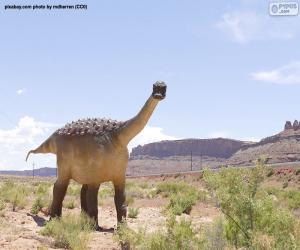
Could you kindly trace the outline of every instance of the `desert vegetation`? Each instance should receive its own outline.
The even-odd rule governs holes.
[[[129,247],[135,249],[300,249],[300,190],[299,170],[287,168],[279,169],[271,169],[264,166],[263,162],[258,162],[255,168],[238,169],[234,168],[224,168],[219,171],[206,170],[202,173],[186,174],[178,174],[171,176],[166,176],[135,178],[128,179],[126,184],[128,212],[127,221],[117,226],[113,199],[114,191],[112,183],[104,183],[99,190],[99,224],[107,229],[102,232],[94,232],[92,223],[80,210],[80,192],[81,186],[74,182],[70,183],[63,206],[63,215],[61,219],[55,219],[48,222],[48,215],[54,178],[28,178],[6,177],[2,176],[0,182],[0,248],[7,249],[20,247],[26,241],[30,248],[46,249],[51,248],[78,249],[125,249]],[[284,182],[289,184],[284,188]],[[116,230],[107,230],[112,227]]]

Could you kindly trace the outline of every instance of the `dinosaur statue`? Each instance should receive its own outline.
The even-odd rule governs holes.
[[[62,203],[65,196],[70,179],[74,180],[82,185],[80,198],[82,211],[94,220],[96,230],[101,230],[98,224],[98,191],[101,183],[109,181],[112,181],[115,191],[114,200],[117,213],[117,219],[119,223],[126,217],[127,209],[125,202],[125,178],[127,165],[129,156],[127,146],[130,141],[144,128],[159,101],[164,99],[166,94],[166,86],[164,82],[158,81],[153,86],[153,92],[140,111],[137,115],[128,121],[122,122],[106,119],[81,119],[75,122],[69,123],[56,131],[43,143],[37,148],[28,152],[26,161],[31,153],[52,153],[57,155],[57,179],[53,188],[53,200],[50,209],[50,218],[56,217],[60,217],[62,212]]]

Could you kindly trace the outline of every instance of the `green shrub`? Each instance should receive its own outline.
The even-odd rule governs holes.
[[[274,195],[278,196],[280,192],[281,191],[277,188],[273,187],[265,187],[264,189],[267,194],[270,195]]]
[[[300,173],[300,168],[296,170],[296,175],[299,175]]]
[[[270,169],[267,174],[267,177],[271,177],[274,173],[274,170],[272,169]]]
[[[87,249],[87,245],[89,240],[90,233],[92,232],[93,224],[89,218],[85,215],[75,216],[77,215],[72,215],[68,214],[60,219],[55,218],[47,223],[41,232],[42,235],[49,236],[53,237],[55,241],[55,246],[61,248],[65,248],[75,250],[82,250]]]
[[[77,198],[80,194],[81,190],[81,186],[77,184],[70,184],[68,187],[67,191],[67,195],[72,196],[77,196]]]
[[[290,212],[276,207],[272,199],[267,193],[262,190],[260,186],[262,182],[265,171],[265,167],[262,163],[258,163],[256,167],[251,169],[233,169],[235,168],[222,169],[218,172],[214,173],[207,170],[204,173],[204,179],[208,187],[215,195],[218,201],[221,210],[225,216],[224,228],[226,237],[229,243],[237,248],[244,247],[252,249],[263,249],[262,246],[257,246],[264,240],[258,240],[257,236],[260,235],[268,239],[272,249],[295,249],[300,247],[299,236],[300,229],[298,224]]]
[[[146,182],[141,182],[127,181],[126,186],[126,195],[129,197],[140,199],[145,198],[149,198],[149,197],[153,198],[156,194],[156,190],[154,193],[153,190],[154,188]]]
[[[193,206],[195,205],[198,199],[197,194],[191,193],[185,194],[179,193],[175,194],[177,193],[170,195],[170,201],[167,207],[168,211],[169,210],[176,215],[181,215],[182,213],[189,214],[190,214],[191,211]]]
[[[112,185],[104,185],[104,186],[100,188],[98,195],[100,199],[104,199],[108,197],[113,197],[114,195],[114,191]]]
[[[1,212],[4,208],[5,210],[6,205],[4,201],[1,199],[0,200],[0,210]]]
[[[34,202],[31,208],[31,213],[34,214],[38,214],[38,213],[44,206],[44,204],[41,197],[37,197]]]
[[[149,189],[149,184],[146,182],[141,182],[140,184],[139,182],[139,187],[141,187],[143,189]]]
[[[128,210],[128,217],[131,218],[137,218],[138,212],[139,214],[139,209],[137,208],[129,207]]]
[[[35,193],[39,195],[40,196],[48,195],[50,190],[51,184],[52,183],[43,182],[41,183],[38,184],[38,185]]]
[[[275,195],[279,200],[280,204],[290,209],[295,209],[300,208],[300,193],[299,191],[291,190],[281,190],[277,188],[269,187],[264,188],[265,192],[270,195]]]
[[[195,187],[187,184],[183,182],[162,182],[164,183],[159,183],[157,187],[157,193],[161,193],[164,197],[169,197],[170,199],[168,206],[167,204],[167,209],[171,212],[176,215],[180,215],[183,213],[189,214],[192,209],[192,208],[196,203],[198,200],[205,201],[207,195],[205,191],[203,190],[198,191]]]
[[[154,186],[154,188],[148,189],[146,194],[146,198],[150,198],[151,199],[155,197],[156,195],[157,197],[157,190]]]
[[[157,193],[161,193],[164,197],[168,197],[172,194],[177,193],[184,191],[188,189],[190,189],[191,186],[183,182],[162,182],[157,185]]]
[[[286,181],[284,182],[282,187],[284,188],[288,187],[288,182]]]
[[[300,192],[298,191],[290,190],[288,191],[282,192],[281,195],[283,198],[287,203],[289,208],[291,209],[295,209],[300,208]]]
[[[76,206],[75,202],[76,203],[74,199],[72,198],[68,198],[70,197],[66,198],[64,202],[63,201],[63,206],[66,208],[70,209],[74,209]]]
[[[156,249],[165,250],[182,250],[199,249],[203,249],[204,246],[204,242],[194,229],[192,228],[191,221],[182,219],[178,222],[176,221],[175,216],[170,214],[168,217],[166,225],[167,229],[148,234],[146,234],[146,229],[141,229],[137,232],[134,231],[128,228],[125,224],[120,227],[118,231],[118,239],[122,246],[129,247],[133,249],[158,250]]]
[[[27,203],[27,197],[29,193],[29,189],[26,185],[22,184],[16,184],[10,181],[7,181],[1,186],[0,191],[0,195],[6,203],[7,202],[8,202],[12,204],[12,210],[15,211],[17,207],[18,208],[24,208]]]
[[[132,205],[134,202],[134,198],[132,196],[126,195],[126,201],[125,202],[127,206]]]

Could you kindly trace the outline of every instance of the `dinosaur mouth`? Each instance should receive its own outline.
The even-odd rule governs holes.
[[[152,96],[153,98],[161,100],[165,98],[166,94],[167,85],[162,81],[158,81],[154,84],[153,85],[153,89]]]

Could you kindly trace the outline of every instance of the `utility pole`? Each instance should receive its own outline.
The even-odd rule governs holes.
[[[202,156],[203,154],[201,150],[200,163],[200,167],[202,171]]]
[[[33,169],[33,173],[32,171],[33,177],[34,180],[34,173],[35,163],[34,162],[32,163]]]
[[[191,150],[191,172],[193,169],[193,152]]]

